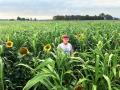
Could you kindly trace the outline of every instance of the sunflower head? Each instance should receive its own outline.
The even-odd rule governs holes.
[[[77,85],[74,89],[75,90],[83,90],[83,87],[81,85]]]
[[[49,52],[51,50],[51,46],[52,45],[49,44],[45,45],[43,49],[45,52]]]
[[[22,47],[19,49],[19,53],[24,56],[28,54],[29,52],[28,48],[26,47]]]
[[[13,46],[13,42],[11,41],[7,41],[6,44],[7,49],[8,48],[12,48]]]

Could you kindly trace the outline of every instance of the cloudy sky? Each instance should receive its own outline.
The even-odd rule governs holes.
[[[40,19],[49,19],[53,17],[51,16],[58,15],[72,15],[70,14],[79,15],[87,15],[85,14],[93,15],[97,15],[102,12],[110,14],[116,17],[120,17],[120,0],[0,0],[0,18],[16,18],[18,16],[31,18],[29,17],[33,17],[32,18],[36,17]]]

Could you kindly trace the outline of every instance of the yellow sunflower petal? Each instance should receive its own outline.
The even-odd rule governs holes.
[[[51,46],[52,45],[49,44],[45,45],[43,49],[45,52],[49,52],[51,50]]]
[[[13,42],[11,41],[7,41],[6,44],[7,49],[8,48],[12,48],[13,46]]]

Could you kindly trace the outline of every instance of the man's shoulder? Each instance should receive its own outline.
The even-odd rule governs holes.
[[[63,45],[65,44],[61,43],[57,46],[65,46]],[[72,46],[71,43],[68,43],[67,46]]]
[[[71,43],[68,43],[69,46],[72,46]]]

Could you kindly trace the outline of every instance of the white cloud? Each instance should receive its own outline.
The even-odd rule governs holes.
[[[94,0],[96,7],[98,4],[98,6],[111,7],[119,7],[120,3],[120,0]]]
[[[19,15],[20,16],[37,17],[46,18],[50,18],[54,15],[61,14],[59,15],[70,14],[88,14],[93,15],[98,14],[102,12],[106,13],[119,17],[120,15],[120,0],[0,0],[0,17],[15,17]]]

